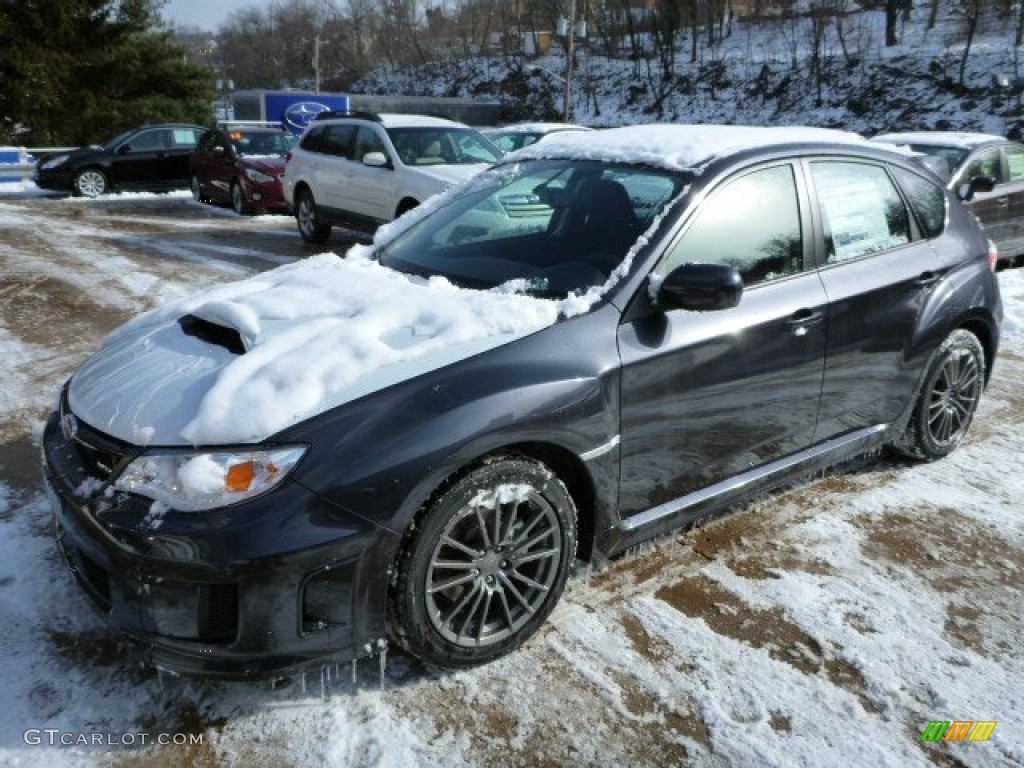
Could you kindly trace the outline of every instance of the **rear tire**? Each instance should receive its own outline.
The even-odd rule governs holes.
[[[75,175],[73,183],[75,195],[90,198],[95,198],[105,193],[109,190],[109,181],[105,174],[98,168],[87,168],[80,171]]]
[[[932,461],[948,455],[962,442],[976,412],[984,386],[985,376],[985,355],[980,342],[974,334],[966,330],[958,329],[952,333],[935,352],[930,362],[912,414],[903,435],[891,446],[899,453],[911,458]]]
[[[316,205],[312,193],[304,189],[298,196],[295,211],[296,218],[299,232],[305,242],[316,244],[322,244],[328,240],[331,230],[331,225],[320,222],[317,213]]]
[[[402,546],[390,600],[391,633],[402,647],[425,662],[444,667],[466,667],[489,662],[516,649],[537,631],[556,605],[567,580],[576,552],[576,507],[565,485],[544,465],[527,457],[502,456],[485,461],[435,497]]]

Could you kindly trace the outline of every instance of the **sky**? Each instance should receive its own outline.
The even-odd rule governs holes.
[[[262,9],[270,6],[271,0],[167,0],[163,10],[164,18],[178,27],[195,26],[207,31],[215,31],[233,15],[240,10],[256,7]]]

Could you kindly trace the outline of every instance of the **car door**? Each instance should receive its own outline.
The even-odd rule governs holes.
[[[1005,245],[1000,257],[1010,259],[1024,255],[1024,147],[1008,144],[1005,148],[1005,166],[1006,180],[1001,191],[1003,197],[1007,198],[1007,211]]]
[[[395,197],[395,174],[392,166],[368,166],[362,160],[368,153],[378,152],[390,157],[382,139],[372,127],[361,125],[356,128],[351,162],[345,165],[344,173],[348,175],[350,182],[347,187],[347,210],[366,218],[378,221],[387,221],[394,217],[397,201]]]
[[[327,127],[319,147],[320,155],[311,170],[314,180],[313,187],[316,191],[317,204],[336,211],[349,211],[351,177],[347,172],[352,156],[355,126],[351,124],[332,124]]]
[[[150,188],[160,185],[164,170],[164,159],[166,155],[170,138],[168,130],[161,128],[143,130],[131,137],[116,148],[112,157],[110,171],[113,182],[117,185],[132,188]]]
[[[202,140],[200,147],[203,160],[203,180],[214,199],[221,202],[230,202],[230,184],[235,172],[235,151],[227,134],[217,131],[208,139]]]
[[[784,162],[746,172],[723,183],[710,194],[654,270],[655,282],[683,262],[707,262],[735,266],[745,282],[740,304],[729,310],[698,312],[680,310],[643,312],[620,325],[620,510],[625,517],[718,483],[809,446],[814,435],[824,370],[826,296],[807,247],[809,218],[803,182],[792,163]]]
[[[827,346],[825,377],[816,440],[893,422],[914,395],[920,363],[908,354],[925,299],[948,269],[921,234],[885,165],[858,161],[824,159],[807,162],[809,176],[816,191],[825,257],[820,273],[828,299]],[[931,205],[938,208],[931,226],[941,231],[945,214],[945,191],[924,177],[901,169],[905,190],[915,187],[914,198],[924,202],[931,195]]]
[[[1009,199],[1005,192],[1006,188],[1001,147],[991,146],[982,148],[971,154],[954,180],[953,189],[958,189],[978,177],[990,177],[996,180],[996,187],[990,192],[978,191],[967,205],[980,221],[987,235],[997,246],[1001,252],[1008,247],[1011,239],[1008,229],[1009,209]]]
[[[190,160],[202,133],[199,129],[188,127],[175,127],[167,130],[167,150],[161,159],[158,182],[162,187],[187,187],[189,176]]]

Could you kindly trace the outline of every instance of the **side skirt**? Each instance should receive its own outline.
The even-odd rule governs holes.
[[[604,536],[598,548],[610,557],[646,540],[686,526],[710,514],[744,499],[758,491],[766,491],[779,486],[795,476],[817,472],[885,445],[889,427],[885,425],[876,425],[828,440],[804,450],[639,513],[617,522]]]

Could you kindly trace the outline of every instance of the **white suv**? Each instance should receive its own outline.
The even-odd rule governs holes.
[[[502,152],[474,128],[446,119],[415,115],[356,113],[324,113],[310,125],[287,159],[283,189],[287,204],[296,216],[299,231],[306,242],[323,243],[328,239],[332,224],[370,231],[422,203],[425,199],[477,173],[501,157]]]

